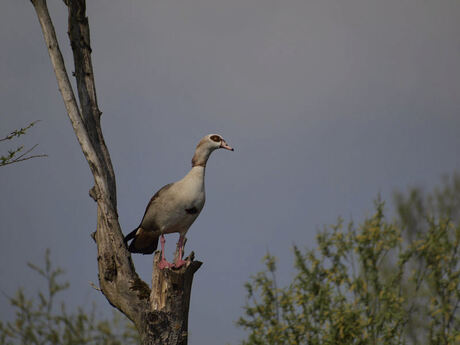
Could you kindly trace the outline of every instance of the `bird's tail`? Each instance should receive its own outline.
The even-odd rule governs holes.
[[[158,244],[158,240],[159,236],[154,233],[155,232],[143,230],[140,226],[125,236],[124,241],[127,246],[128,246],[128,250],[132,253],[152,254],[157,248]],[[128,241],[132,240],[129,246],[128,245]]]

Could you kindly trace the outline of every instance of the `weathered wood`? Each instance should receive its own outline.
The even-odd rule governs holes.
[[[183,345],[187,344],[188,336],[188,317],[192,283],[194,274],[201,266],[203,262],[194,261],[194,253],[184,260],[188,262],[179,269],[165,269],[161,270],[157,267],[161,259],[161,253],[157,251],[154,256],[153,264],[154,268],[152,278],[152,290],[150,296],[150,312],[145,315],[150,321],[149,328],[144,329],[142,339],[147,339],[142,344],[157,345]]]
[[[99,282],[101,290],[110,304],[118,309],[134,322],[141,335],[142,344],[186,344],[189,302],[193,275],[202,264],[191,259],[189,263],[177,271],[169,269],[160,271],[156,265],[153,274],[153,289],[140,279],[135,270],[131,257],[123,241],[123,235],[118,220],[115,176],[109,153],[103,138],[100,120],[101,113],[98,107],[91,56],[91,49],[89,25],[86,15],[85,0],[63,0],[69,9],[69,37],[72,47],[80,108],[78,105],[68,75],[45,0],[31,0],[37,14],[43,33],[57,81],[66,109],[76,135],[94,178],[94,186],[90,191],[90,195],[97,203],[97,229],[93,237],[97,243]],[[155,260],[159,257],[156,253]]]

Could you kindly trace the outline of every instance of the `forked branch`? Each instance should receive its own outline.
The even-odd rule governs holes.
[[[137,282],[139,278],[132,263],[130,255],[125,248],[116,210],[116,190],[113,169],[107,149],[103,140],[95,94],[94,80],[92,76],[91,58],[88,50],[90,45],[88,21],[85,16],[85,2],[80,0],[76,1],[69,1],[69,34],[72,44],[76,68],[75,72],[79,93],[81,110],[78,105],[68,75],[45,0],[32,0],[40,23],[61,94],[75,133],[88,163],[94,178],[98,209],[98,224],[95,237],[98,248],[99,278],[101,288],[109,302],[135,321],[138,313],[138,309],[142,309],[147,302],[139,299],[136,291],[130,289],[133,281]],[[85,42],[80,44],[75,42]]]
[[[63,0],[69,10],[69,36],[73,53],[79,101],[79,107],[66,70],[64,62],[45,0],[31,0],[34,6],[40,23],[61,94],[69,117],[76,135],[94,178],[94,186],[89,193],[97,203],[98,208],[97,229],[94,238],[97,244],[99,280],[101,290],[111,304],[122,312],[135,323],[139,331],[143,344],[187,344],[187,335],[188,308],[193,275],[201,264],[192,260],[179,271],[164,270],[160,271],[156,267],[153,274],[155,282],[162,276],[162,284],[154,283],[152,292],[145,282],[140,279],[136,272],[129,253],[123,241],[123,235],[118,221],[115,176],[109,153],[103,138],[100,121],[101,112],[98,108],[91,57],[90,31],[86,11],[85,0]],[[154,307],[149,301],[157,299],[161,294],[169,303],[162,307]],[[179,281],[181,285],[182,293],[178,295],[175,289],[162,290],[164,286],[176,286]],[[165,315],[170,315],[167,323],[157,323]],[[177,330],[178,324],[181,332],[179,337]]]

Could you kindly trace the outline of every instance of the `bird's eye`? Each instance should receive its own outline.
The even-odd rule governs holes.
[[[220,137],[217,135],[213,135],[209,138],[212,140],[216,142],[220,142],[222,140],[221,137]]]

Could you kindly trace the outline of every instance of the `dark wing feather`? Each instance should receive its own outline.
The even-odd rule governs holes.
[[[164,186],[156,192],[149,202],[144,213],[141,223],[138,227],[128,234],[124,239],[124,241],[127,246],[129,251],[133,253],[151,254],[155,251],[158,245],[158,240],[159,234],[155,233],[152,229],[147,230],[142,228],[143,222],[148,210],[157,199],[167,190],[171,187],[172,183],[171,183]],[[128,245],[129,240],[132,242]]]
[[[162,193],[169,189],[173,183],[171,183],[164,186],[154,194],[152,198],[150,200],[145,210],[144,214],[142,218],[141,225],[149,208],[154,202],[154,201],[160,197]]]
[[[127,246],[129,251],[133,253],[152,254],[157,248],[158,244],[158,235],[151,232],[143,230],[142,228],[138,228],[129,233],[124,239],[124,241]],[[128,241],[132,240],[130,244],[128,246]]]

